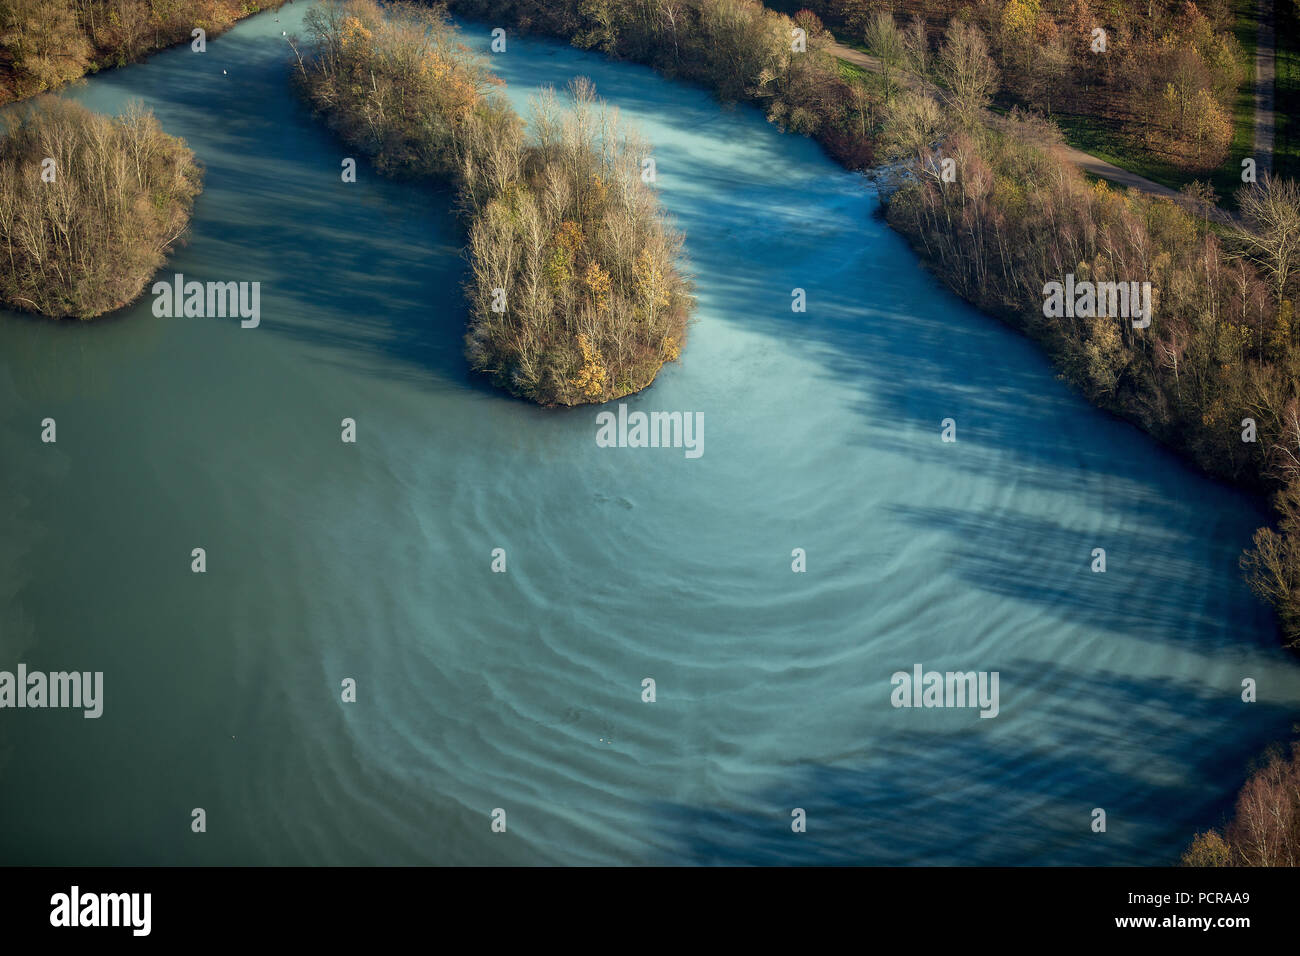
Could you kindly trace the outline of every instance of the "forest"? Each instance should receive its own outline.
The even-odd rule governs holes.
[[[202,28],[211,37],[252,13],[281,6],[286,0],[0,0],[0,104],[52,90],[89,72],[133,62],[154,51],[182,42],[190,42],[193,29]]]
[[[468,233],[470,321],[465,344],[471,367],[511,393],[548,406],[610,401],[647,387],[665,363],[679,359],[692,303],[690,284],[677,268],[682,238],[669,224],[653,192],[642,179],[642,164],[651,148],[622,126],[587,82],[575,82],[565,108],[553,94],[534,103],[528,129],[494,88],[498,81],[457,42],[442,10],[399,3],[381,8],[371,0],[323,4],[308,15],[309,45],[299,58],[303,94],[344,140],[366,153],[382,173],[402,177],[433,177],[454,182]]]
[[[0,244],[6,265],[0,272],[0,302],[8,308],[56,317],[92,318],[134,302],[187,229],[194,200],[201,188],[201,172],[185,142],[164,133],[151,113],[134,106],[117,118],[102,117],[73,102],[50,97],[36,101],[0,126]]]
[[[1233,139],[1233,117],[1238,89],[1248,69],[1246,51],[1236,35],[1238,11],[1234,0],[1210,0],[1149,3],[1121,0],[1104,4],[1088,0],[907,0],[890,5],[869,0],[809,0],[788,6],[808,9],[832,29],[863,45],[882,11],[891,13],[906,37],[942,33],[953,18],[977,28],[1000,75],[999,104],[1036,110],[1070,124],[1086,121],[1122,139],[1125,151],[1148,153],[1150,158],[1199,175],[1224,163]]]
[[[1060,155],[1061,132],[1040,114],[1016,110],[1004,115],[987,109],[1001,76],[980,29],[955,19],[942,36],[933,63],[934,83],[898,92],[886,108],[879,141],[883,154],[908,158],[914,172],[890,199],[887,215],[943,280],[966,299],[1015,324],[1046,347],[1066,377],[1095,403],[1133,421],[1214,475],[1256,490],[1277,492],[1281,534],[1262,528],[1243,563],[1257,592],[1275,602],[1286,642],[1300,642],[1300,598],[1294,590],[1300,568],[1293,550],[1300,460],[1300,348],[1293,322],[1300,215],[1300,192],[1293,181],[1263,176],[1237,190],[1240,220],[1227,227],[1211,220],[1205,196],[1189,191],[1185,205],[1092,181]],[[1155,317],[1149,329],[1112,319],[1046,318],[1043,311],[1043,287],[1069,274],[1096,282],[1139,278],[1155,287]],[[953,160],[951,183],[940,173],[944,158]]]
[[[992,108],[1007,79],[996,54],[1039,45],[1035,35],[1014,41],[996,30],[1025,0],[1004,0],[996,20],[974,14],[985,7],[961,6],[941,32],[918,14],[903,25],[886,9],[864,5],[856,24],[882,69],[862,83],[821,81],[834,70],[827,31],[816,14],[804,9],[791,19],[750,0],[561,1],[509,0],[490,4],[497,19],[549,33],[706,84],[724,98],[759,102],[774,122],[817,138],[848,166],[867,155],[906,166],[901,185],[888,204],[888,218],[946,283],[972,303],[1016,325],[1048,348],[1065,377],[1101,406],[1129,419],[1216,476],[1276,495],[1279,527],[1261,529],[1242,564],[1257,592],[1277,607],[1285,642],[1300,645],[1300,349],[1292,314],[1300,255],[1300,192],[1293,181],[1264,176],[1236,191],[1240,222],[1227,230],[1209,220],[1213,194],[1206,188],[1188,189],[1181,204],[1091,182],[1061,154],[1062,132],[1042,111],[1014,107],[1004,112]],[[1044,320],[1043,285],[1069,274],[1096,281],[1139,279],[1155,286],[1157,320],[1140,332],[1116,320]],[[1236,49],[1193,4],[1185,3],[1167,6],[1161,44],[1187,47],[1179,37],[1200,30],[1206,56],[1225,63],[1221,86],[1235,76]],[[469,15],[488,16],[486,0],[453,0],[452,7]],[[797,27],[807,35],[807,52],[794,53],[790,38]],[[1071,38],[1092,21],[1079,6]],[[954,182],[940,176],[943,159],[953,160]],[[861,145],[840,145],[858,123]]]

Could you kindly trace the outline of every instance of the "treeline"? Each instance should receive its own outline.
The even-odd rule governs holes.
[[[1221,833],[1213,829],[1197,835],[1180,862],[1186,866],[1300,866],[1300,743],[1293,743],[1289,755],[1278,749],[1266,756],[1266,762],[1249,777],[1237,799],[1233,815]]]
[[[1300,417],[1296,388],[1300,354],[1292,316],[1300,254],[1300,192],[1291,181],[1269,180],[1243,187],[1238,197],[1245,226],[1220,237],[1205,217],[1162,200],[1090,183],[1056,152],[1060,133],[1040,118],[1016,112],[1007,117],[993,117],[983,109],[997,88],[999,72],[979,29],[954,19],[934,60],[942,104],[930,92],[906,91],[889,105],[881,129],[883,151],[913,157],[915,175],[890,200],[889,218],[952,289],[986,310],[1009,319],[1048,348],[1068,378],[1096,403],[1130,419],[1193,459],[1207,472],[1261,490],[1277,488],[1282,534],[1262,529],[1244,563],[1255,588],[1276,604],[1288,644],[1300,641],[1300,537],[1300,484]],[[1155,314],[1150,328],[1138,329],[1127,318],[1049,317],[1044,314],[1045,284],[1069,276],[1092,282],[1149,282],[1154,290]],[[942,176],[943,160],[951,160],[952,182]]]
[[[1204,172],[1220,166],[1227,158],[1233,135],[1233,107],[1247,67],[1244,51],[1234,34],[1234,0],[1107,0],[956,0],[950,3],[933,0],[806,0],[805,5],[845,38],[862,44],[880,13],[888,13],[912,30],[938,36],[953,17],[978,28],[1002,77],[1002,92],[1021,106],[1049,113],[1065,111],[1113,121],[1132,146],[1188,172]]]
[[[794,20],[751,0],[450,0],[449,7],[460,14],[568,40],[578,47],[597,50],[613,57],[648,65],[669,76],[701,84],[725,101],[754,103],[782,128],[813,137],[838,161],[850,169],[865,169],[873,163],[871,131],[876,122],[874,99],[862,85],[847,80],[828,48],[833,39],[812,15],[797,15]],[[808,34],[796,44],[795,28]]]
[[[571,110],[560,111],[552,94],[536,101],[528,130],[493,88],[498,81],[457,42],[442,10],[399,3],[381,8],[371,0],[325,3],[307,15],[310,47],[300,59],[302,89],[312,104],[348,142],[363,150],[386,175],[448,178],[456,183],[468,232],[470,322],[465,344],[470,365],[510,392],[548,406],[608,401],[648,386],[665,363],[679,358],[691,306],[690,286],[676,267],[682,238],[669,226],[653,193],[640,178],[648,148],[619,124],[585,81],[574,84]]]
[[[138,297],[187,227],[194,199],[200,190],[201,173],[184,141],[164,134],[152,114],[134,106],[118,118],[101,117],[74,103],[47,96],[11,117],[0,128],[0,302],[9,308],[56,317],[91,318],[126,305]]]
[[[1065,377],[1098,405],[1134,422],[1214,475],[1260,491],[1273,491],[1278,527],[1260,529],[1240,563],[1253,589],[1276,607],[1284,642],[1300,648],[1300,335],[1293,310],[1300,279],[1300,190],[1293,181],[1264,178],[1237,191],[1240,226],[1212,227],[1207,191],[1188,189],[1182,205],[1090,181],[1060,154],[1061,132],[1039,114],[993,115],[988,108],[1007,76],[997,60],[997,38],[971,18],[955,17],[939,32],[917,17],[902,29],[888,13],[868,19],[864,35],[898,83],[877,82],[886,95],[878,133],[880,153],[908,164],[886,214],[943,281],[969,301],[1017,326],[1046,347]],[[1184,860],[1194,865],[1294,865],[1300,861],[1300,750],[1288,759],[1276,755],[1244,785],[1233,820],[1223,831],[1199,835]],[[1149,325],[1107,310],[1097,317],[1048,315],[1048,283],[1064,283],[1069,275],[1078,283],[1150,283],[1153,307]]]
[[[202,27],[210,37],[253,13],[281,6],[286,0],[0,0],[0,104],[54,89],[89,72],[133,62],[154,51],[181,42],[190,42],[193,29]]]
[[[1191,458],[1208,473],[1261,491],[1276,490],[1280,529],[1261,529],[1242,563],[1255,591],[1275,603],[1286,643],[1300,645],[1300,348],[1292,309],[1300,276],[1300,191],[1292,181],[1270,180],[1244,186],[1237,195],[1244,225],[1221,234],[1210,226],[1204,198],[1189,197],[1193,212],[1164,200],[1092,183],[1058,154],[1059,132],[1041,118],[1016,112],[1000,118],[983,110],[997,87],[998,71],[979,29],[955,19],[946,32],[934,67],[942,94],[908,90],[893,99],[882,122],[882,150],[912,157],[912,175],[889,202],[888,216],[941,278],[964,298],[1016,325],[1047,348],[1067,378],[1099,406],[1123,416]],[[1049,317],[1044,311],[1047,282],[1065,282],[1069,274],[1078,282],[1151,283],[1154,314],[1149,328],[1136,328],[1129,317]]]

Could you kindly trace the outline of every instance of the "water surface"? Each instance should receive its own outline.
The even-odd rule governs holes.
[[[724,109],[705,92],[551,42],[516,38],[492,62],[520,109],[538,88],[584,75],[654,142],[662,198],[686,233],[700,309],[684,358],[629,407],[704,413],[704,453],[596,447],[595,409],[541,410],[496,393],[466,373],[461,236],[444,191],[382,181],[362,162],[357,184],[340,182],[343,148],[288,93],[285,31],[299,30],[306,2],[250,19],[196,55],[184,46],[66,93],[104,113],[140,97],[208,168],[191,235],[164,274],[262,283],[262,327],[242,330],[236,320],[154,318],[148,300],[92,325],[0,318],[0,668],[103,670],[104,717],[57,711],[0,712],[0,862],[74,864],[758,863],[1159,864],[1173,860],[1195,829],[1220,823],[1252,756],[1285,733],[1300,701],[1300,670],[1278,649],[1271,619],[1239,583],[1236,557],[1265,516],[1251,500],[1197,476],[1137,431],[1091,408],[1059,382],[1033,345],[947,294],[878,218],[872,191],[802,138],[781,135],[751,108]],[[913,666],[1000,672],[1001,714],[891,708],[889,675]],[[486,53],[488,27],[468,24],[465,42]],[[1242,678],[1259,680],[1260,702],[1240,702]],[[193,547],[207,549],[207,574],[190,573]],[[340,442],[342,418],[357,420],[358,444]],[[57,419],[57,444],[39,442],[44,417]],[[208,833],[190,832],[192,808],[207,810]],[[490,573],[492,549],[507,549],[508,572]],[[1094,547],[1107,549],[1107,573],[1089,571]],[[940,443],[940,420],[952,417],[959,441]],[[489,815],[504,807],[509,832],[492,834]],[[794,807],[807,811],[808,833],[790,832]],[[339,701],[345,677],[358,681],[357,703]],[[791,573],[792,549],[806,549],[808,572]],[[1107,833],[1090,832],[1094,807],[1107,810]],[[790,311],[793,288],[807,290],[808,312]],[[657,702],[640,701],[644,677],[657,681]]]

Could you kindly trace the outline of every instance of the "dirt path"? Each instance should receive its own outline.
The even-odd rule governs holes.
[[[1067,145],[1063,151],[1067,159],[1087,172],[1113,183],[1149,194],[1177,201],[1183,199],[1177,191]],[[879,73],[880,64],[878,59],[837,42],[831,44],[831,50],[835,56],[863,69]],[[1268,131],[1269,143],[1268,153],[1271,157],[1272,125],[1271,96],[1272,55],[1271,22],[1270,16],[1269,71],[1270,80],[1269,91]],[[1216,207],[1209,216],[1222,224],[1230,224],[1235,221],[1230,213]],[[1259,132],[1260,114],[1257,109],[1257,143]],[[1259,0],[1268,5],[1271,13],[1271,0]],[[1264,26],[1261,22],[1261,38]]]
[[[1086,172],[1120,186],[1131,188],[1152,195],[1170,199],[1187,209],[1187,199],[1179,192],[1072,147],[1066,145],[1060,148],[1066,159],[1078,166]],[[1208,211],[1208,217],[1224,225],[1239,224],[1233,214],[1215,205]]]
[[[1273,0],[1258,0],[1259,21],[1255,59],[1255,133],[1253,151],[1258,173],[1272,172],[1275,125],[1275,36]]]
[[[879,60],[862,52],[835,42],[831,43],[831,49],[835,56],[863,69],[873,72],[880,72]]]

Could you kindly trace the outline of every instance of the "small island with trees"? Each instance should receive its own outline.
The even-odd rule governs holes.
[[[443,12],[404,3],[381,6],[371,0],[326,3],[308,13],[309,45],[300,55],[299,79],[304,95],[345,141],[369,156],[380,171],[396,177],[430,177],[454,182],[468,233],[470,319],[465,343],[470,366],[513,394],[544,405],[599,403],[634,393],[651,384],[664,364],[680,357],[692,304],[690,284],[677,266],[682,243],[641,174],[650,148],[622,126],[586,80],[576,80],[569,91],[570,108],[564,110],[553,92],[536,100],[527,128],[494,88],[499,82],[458,42]]]
[[[56,318],[91,319],[135,302],[188,227],[194,199],[201,190],[201,172],[191,150],[179,139],[162,132],[153,114],[136,105],[114,119],[98,115],[71,101],[44,96],[0,124],[0,250],[5,266],[0,271],[0,305]]]

